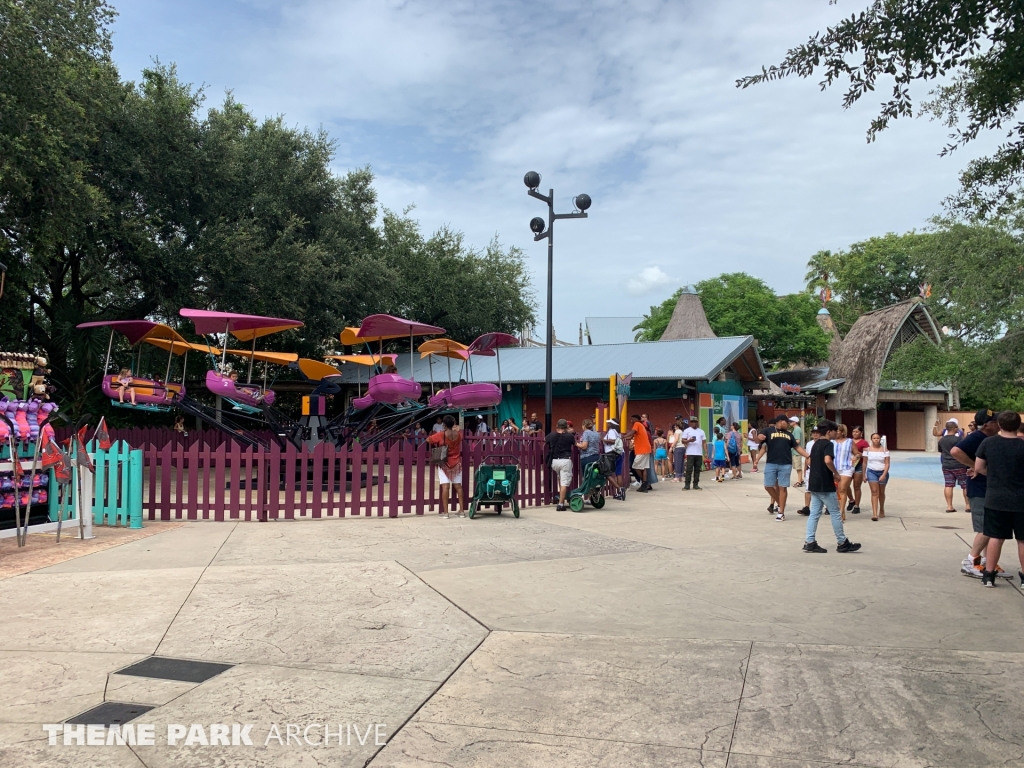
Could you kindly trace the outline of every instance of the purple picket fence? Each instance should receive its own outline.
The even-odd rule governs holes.
[[[145,436],[137,436],[144,455],[144,484],[143,515],[150,520],[278,520],[417,515],[439,511],[440,498],[435,467],[429,463],[428,445],[399,440],[368,447],[357,443],[341,449],[325,442],[310,450],[299,450],[289,444],[284,450],[273,444],[269,449],[242,447],[230,440],[214,445],[199,439],[186,444],[172,439],[158,446]],[[485,458],[519,464],[522,472],[517,496],[522,507],[546,504],[550,471],[543,464],[544,442],[540,437],[466,438],[462,454],[463,488],[467,505],[475,490],[475,470]]]

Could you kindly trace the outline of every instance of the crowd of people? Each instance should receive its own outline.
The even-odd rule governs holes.
[[[553,431],[545,436],[546,460],[557,478],[557,510],[567,509],[566,500],[574,478],[573,455],[577,450],[581,471],[601,459],[601,470],[614,489],[614,498],[624,501],[627,488],[620,480],[626,461],[634,490],[648,494],[659,481],[682,483],[682,491],[701,491],[701,474],[711,468],[718,483],[744,478],[741,451],[749,454],[749,473],[760,473],[769,499],[768,510],[778,522],[785,521],[789,487],[803,488],[803,505],[796,514],[808,517],[803,550],[809,553],[827,553],[816,539],[821,515],[828,515],[836,540],[836,552],[849,553],[862,549],[845,535],[846,514],[860,514],[865,482],[869,488],[871,521],[884,520],[891,459],[884,436],[827,420],[817,421],[804,443],[799,418],[780,413],[769,423],[760,421],[743,434],[740,425],[719,417],[708,437],[696,417],[678,416],[667,429],[653,427],[645,413],[631,415],[624,430],[616,418],[607,420],[607,431],[600,435],[591,419],[583,419],[581,432],[568,420],[559,418]],[[960,487],[975,536],[960,571],[980,580],[985,587],[994,587],[1004,571],[998,564],[1004,541],[1016,538],[1021,568],[1018,574],[1024,588],[1024,425],[1017,412],[983,409],[962,429],[956,419],[935,425],[947,512],[955,512],[955,488]],[[472,419],[460,430],[452,416],[437,419],[429,436],[420,425],[410,436],[444,452],[443,460],[436,462],[441,483],[442,516],[447,516],[449,496],[457,502],[458,514],[464,514],[461,471],[461,447],[464,434],[484,436],[490,433],[483,419]],[[544,434],[536,412],[520,428],[510,418],[489,434],[512,435]]]

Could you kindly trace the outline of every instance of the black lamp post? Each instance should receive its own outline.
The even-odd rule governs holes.
[[[541,175],[531,170],[524,177],[524,182],[528,189],[528,195],[544,202],[548,207],[548,219],[547,224],[541,217],[534,217],[530,222],[530,227],[534,234],[534,241],[547,238],[548,242],[547,303],[546,340],[545,407],[545,434],[552,432],[552,394],[553,302],[553,223],[559,219],[587,218],[587,211],[593,202],[588,194],[581,194],[572,199],[576,210],[572,213],[555,215],[553,207],[554,192],[552,188],[547,196],[536,191],[541,182]]]

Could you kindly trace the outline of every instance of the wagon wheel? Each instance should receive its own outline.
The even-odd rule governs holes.
[[[498,503],[494,505],[494,506],[498,515],[502,515],[503,503]]]
[[[477,501],[475,500],[469,505],[468,514],[469,519],[474,519],[477,509]]]
[[[520,513],[519,506],[517,500],[513,498],[511,502],[513,514],[515,518],[519,519]]]
[[[569,505],[570,509],[574,512],[581,512],[584,507],[584,500],[582,496],[572,496],[569,500]]]
[[[595,509],[600,509],[604,507],[605,503],[605,498],[602,492],[598,491],[593,495],[591,497],[591,503]]]

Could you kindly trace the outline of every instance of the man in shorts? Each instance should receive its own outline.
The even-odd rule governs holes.
[[[634,414],[630,416],[632,423],[629,432],[623,435],[624,439],[632,439],[634,455],[632,466],[633,474],[640,483],[638,492],[649,492],[651,488],[648,475],[651,465],[652,443],[648,432],[643,423],[642,417]]]
[[[548,434],[545,439],[546,449],[552,470],[557,474],[559,486],[559,498],[556,508],[557,512],[567,510],[566,497],[573,478],[572,451],[575,441],[573,434],[568,431],[568,425],[566,419],[559,419],[556,425],[556,430]]]
[[[978,448],[986,438],[997,434],[999,430],[995,412],[990,409],[982,409],[976,413],[975,423],[978,428],[964,437],[950,450],[950,455],[962,464],[968,477],[966,490],[972,518],[972,528],[975,535],[969,554],[961,562],[961,573],[980,579],[986,563],[985,552],[989,539],[984,533],[984,505],[987,486],[987,477],[974,471]]]
[[[800,425],[800,419],[796,416],[789,417],[789,430],[798,445],[803,446],[803,431]],[[804,460],[796,460],[794,468],[797,478],[797,482],[793,486],[800,488],[804,487]],[[798,455],[794,449],[792,454],[795,459]]]
[[[982,575],[982,585],[986,587],[996,587],[997,568],[1004,540],[1013,538],[1017,540],[1018,557],[1022,568],[1018,574],[1024,587],[1024,442],[1016,437],[1021,424],[1021,417],[1014,411],[1003,411],[997,415],[999,430],[997,435],[986,438],[978,448],[975,466],[975,473],[987,475],[984,521],[984,532],[989,538],[987,549],[987,565]]]
[[[950,513],[956,512],[954,505],[954,488],[958,485],[962,490],[964,497],[965,505],[969,510],[971,503],[969,499],[967,468],[951,455],[951,450],[962,440],[957,431],[957,423],[953,420],[946,422],[944,435],[938,440],[938,449],[940,453],[940,463],[944,481],[944,494],[946,505],[945,512]]]
[[[788,430],[789,418],[786,414],[780,413],[775,417],[774,424],[761,432],[759,438],[761,445],[758,456],[766,455],[766,462],[764,472],[764,486],[771,500],[767,511],[776,513],[776,520],[785,522],[785,509],[791,477],[793,455],[794,451],[805,459],[808,455],[805,449],[799,445]]]

